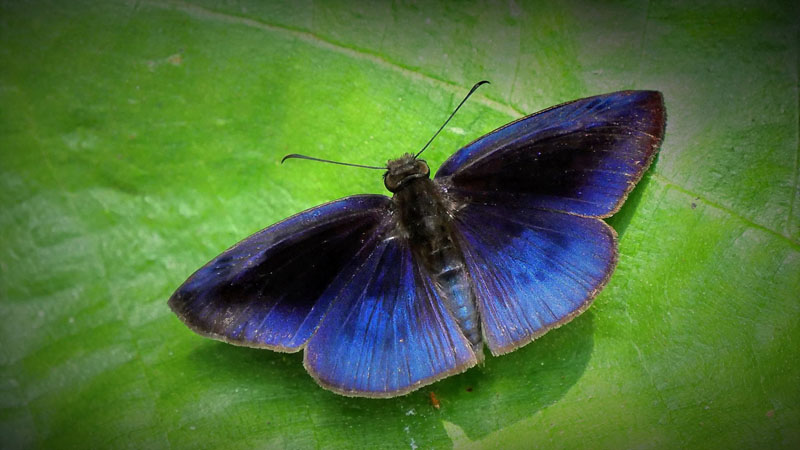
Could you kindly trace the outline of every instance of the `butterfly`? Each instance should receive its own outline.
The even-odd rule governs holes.
[[[601,219],[614,215],[651,163],[662,142],[667,117],[661,92],[622,91],[571,101],[519,119],[472,142],[449,157],[431,179],[429,165],[416,154],[406,154],[377,169],[385,170],[384,183],[393,196],[367,194],[350,196],[306,210],[258,232],[230,248],[191,275],[169,299],[168,305],[185,324],[201,335],[237,345],[287,352],[304,351],[305,370],[323,387],[346,396],[387,397],[403,395],[435,381],[464,371],[483,361],[485,345],[494,356],[511,352],[584,312],[609,279],[617,263],[617,233]]]

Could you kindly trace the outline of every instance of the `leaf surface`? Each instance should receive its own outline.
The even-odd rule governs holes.
[[[799,446],[800,440],[800,195],[798,191],[798,10],[793,3],[566,2],[557,4],[310,2],[275,3],[200,0],[193,2],[3,2],[0,11],[0,177],[0,316],[0,432],[7,447],[253,448],[406,447],[662,447],[717,448]],[[277,163],[288,152],[373,165],[420,148],[475,81],[490,79],[425,154],[434,171],[456,149],[515,118],[561,102],[620,89],[663,90],[668,110],[666,141],[654,166],[611,222],[620,234],[620,264],[610,283],[586,313],[522,349],[407,396],[386,400],[344,398],[319,388],[303,369],[300,355],[239,348],[204,339],[190,332],[167,308],[166,299],[189,274],[239,239],[300,210],[349,194],[384,192],[379,172],[298,161]],[[431,407],[430,392],[440,400],[441,410]]]

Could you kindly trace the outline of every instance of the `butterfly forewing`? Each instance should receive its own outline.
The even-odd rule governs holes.
[[[594,217],[608,217],[616,211],[649,165],[661,142],[665,123],[665,113],[661,93],[654,91],[623,91],[579,100],[548,109],[516,121],[477,140],[452,155],[438,170],[435,178],[451,192],[470,201],[528,208],[541,208]]]
[[[361,250],[366,239],[373,235],[389,216],[389,198],[379,195],[360,195],[345,198],[305,211],[250,236],[217,257],[190,277],[170,298],[169,305],[184,322],[200,334],[235,344],[290,352],[299,350],[312,334],[333,299],[323,295],[334,278]]]

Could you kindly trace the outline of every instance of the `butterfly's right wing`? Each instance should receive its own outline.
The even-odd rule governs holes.
[[[622,91],[569,102],[528,116],[492,132],[461,149],[449,158],[437,172],[435,180],[458,206],[454,212],[456,227],[468,270],[474,283],[486,342],[493,354],[500,354],[511,351],[575,317],[587,308],[609,279],[617,262],[616,233],[601,219],[615,213],[653,160],[663,137],[666,115],[662,95],[655,91]]]
[[[329,306],[332,297],[323,295],[331,283],[390,218],[389,198],[381,195],[357,195],[331,202],[300,213],[250,236],[221,254],[192,275],[169,299],[169,305],[181,320],[199,334],[233,344],[289,352],[299,351],[313,333]]]
[[[544,210],[528,210],[523,214],[517,209],[500,205],[467,204],[459,210],[456,219],[457,237],[465,257],[465,263],[475,287],[486,344],[494,355],[504,354],[526,344],[550,330],[567,322],[588,308],[597,294],[609,280],[617,261],[616,232],[602,220]]]

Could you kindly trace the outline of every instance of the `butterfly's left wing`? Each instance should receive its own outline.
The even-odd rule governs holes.
[[[622,91],[566,103],[518,120],[479,139],[457,152],[442,165],[434,178],[454,203],[457,233],[476,292],[486,343],[494,354],[505,353],[525,344],[548,330],[566,322],[587,308],[613,272],[617,257],[615,232],[600,219],[616,212],[651,162],[662,140],[665,121],[665,112],[661,93],[653,91]]]
[[[311,375],[327,388],[346,395],[381,397],[396,396],[475,365],[477,361],[468,342],[442,303],[430,277],[414,260],[407,239],[399,235],[388,197],[377,195],[359,195],[338,200],[300,213],[249,237],[217,257],[190,277],[170,298],[169,305],[185,323],[200,334],[234,344],[290,352],[306,348],[305,365]]]

